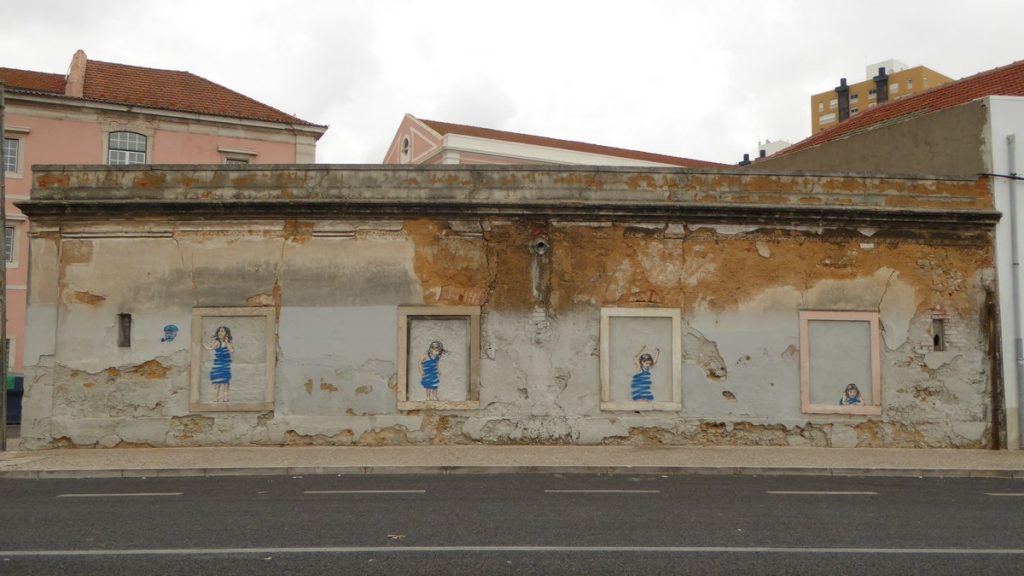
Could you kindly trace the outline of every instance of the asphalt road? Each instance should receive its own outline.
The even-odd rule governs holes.
[[[1024,481],[996,479],[948,479],[791,477],[527,475],[406,475],[398,476],[348,476],[47,480],[0,480],[0,574],[315,574],[928,574],[1007,574],[1024,572]]]

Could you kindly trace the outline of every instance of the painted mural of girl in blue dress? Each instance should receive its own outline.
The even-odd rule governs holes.
[[[856,384],[850,383],[845,388],[842,396],[839,402],[839,406],[854,406],[863,405],[863,402],[860,391]]]
[[[645,352],[647,346],[643,346],[634,357],[634,365],[638,371],[633,375],[631,383],[631,396],[633,401],[653,401],[651,368],[657,363],[660,356],[660,349],[656,348],[653,356],[649,353]]]
[[[443,354],[447,353],[441,341],[432,341],[429,346],[426,355],[422,357],[419,365],[419,369],[421,377],[421,386],[425,389],[427,401],[438,401],[438,389],[440,382],[441,372],[439,362]]]
[[[204,348],[214,351],[213,365],[210,370],[210,379],[215,391],[215,402],[228,402],[230,393],[232,356],[234,351],[231,330],[225,326],[218,326],[210,342],[204,344]]]

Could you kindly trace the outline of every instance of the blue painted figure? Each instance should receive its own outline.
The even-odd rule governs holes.
[[[177,335],[179,330],[176,325],[166,325],[163,330],[164,332],[164,336],[161,340],[161,342],[173,342]]]
[[[419,369],[421,377],[421,386],[425,389],[427,401],[438,401],[438,388],[440,381],[441,372],[439,364],[442,355],[447,352],[441,341],[432,341],[429,346],[426,355],[420,360]]]
[[[660,349],[656,349],[655,354],[645,353],[646,347],[644,345],[634,357],[634,364],[638,372],[633,375],[631,385],[631,392],[632,400],[637,401],[653,401],[651,369],[657,362],[660,355]]]
[[[845,387],[843,395],[839,402],[839,406],[851,406],[862,405],[863,401],[859,389],[856,384],[850,383]]]
[[[231,370],[233,347],[231,332],[226,326],[221,326],[216,329],[212,339],[208,344],[204,343],[205,349],[214,351],[214,358],[210,373],[210,379],[215,389],[215,402],[228,402],[232,375]]]

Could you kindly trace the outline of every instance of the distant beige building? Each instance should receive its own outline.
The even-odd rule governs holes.
[[[548,164],[565,165],[593,165],[646,167],[729,168],[727,164],[546,137],[422,119],[406,114],[395,135],[384,159],[383,164],[463,164],[542,165]]]
[[[847,119],[882,102],[899,99],[952,81],[949,77],[923,66],[909,67],[897,60],[887,60],[866,67],[866,80],[847,86],[845,78],[841,79],[840,85],[831,90],[811,96],[812,134],[830,128]]]

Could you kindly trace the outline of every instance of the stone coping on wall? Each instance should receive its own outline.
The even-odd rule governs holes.
[[[854,225],[992,227],[1000,215],[993,208],[988,178],[963,179],[869,175],[750,174],[733,171],[606,167],[281,165],[269,166],[159,165],[135,167],[35,165],[32,199],[17,204],[29,217],[86,218],[109,215],[244,218],[268,216],[323,218],[350,217],[540,217],[584,220],[644,219],[649,220],[741,221],[753,224],[785,222],[830,225]]]

